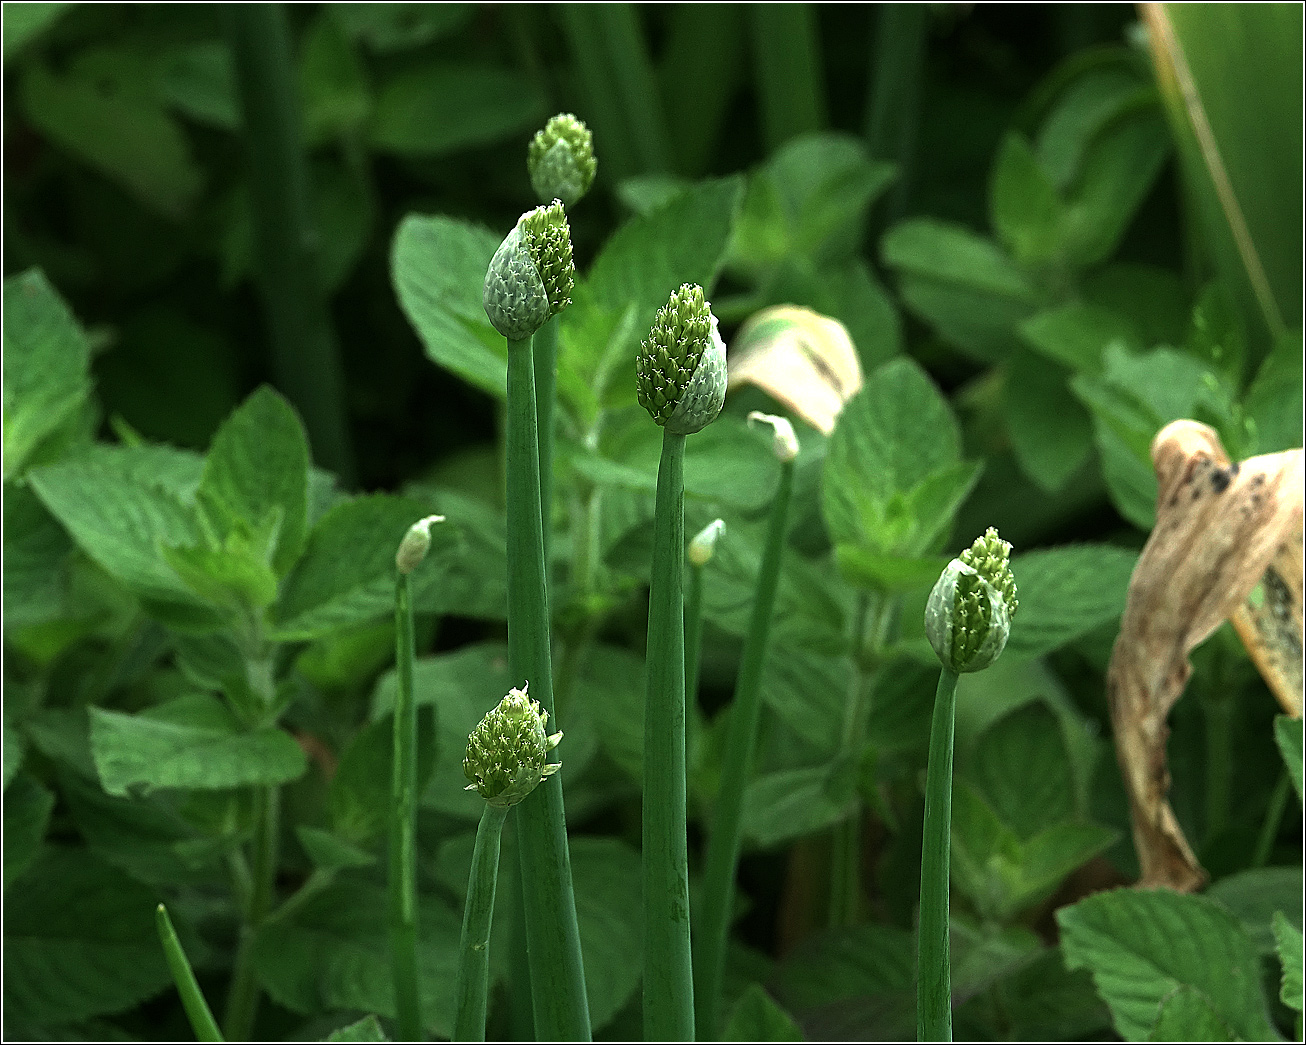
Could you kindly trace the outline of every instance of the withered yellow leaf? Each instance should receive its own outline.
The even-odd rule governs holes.
[[[1136,565],[1107,675],[1107,692],[1118,757],[1129,798],[1143,885],[1193,890],[1206,878],[1166,799],[1170,783],[1165,750],[1167,714],[1182,693],[1191,671],[1187,656],[1226,619],[1237,616],[1257,587],[1275,592],[1264,631],[1254,623],[1253,660],[1276,665],[1301,653],[1301,551],[1303,508],[1303,453],[1300,448],[1231,464],[1213,428],[1185,419],[1164,427],[1152,441],[1151,454],[1158,479],[1157,521]],[[1296,561],[1295,590],[1281,571],[1290,571]],[[1295,704],[1301,706],[1299,662]]]

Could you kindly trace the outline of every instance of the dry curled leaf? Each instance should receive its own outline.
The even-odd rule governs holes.
[[[1141,866],[1141,884],[1190,891],[1206,880],[1166,798],[1170,782],[1166,759],[1167,714],[1179,698],[1191,672],[1188,655],[1226,619],[1236,615],[1260,586],[1261,604],[1251,626],[1254,637],[1248,648],[1260,669],[1296,659],[1295,708],[1301,708],[1301,582],[1303,499],[1303,450],[1295,449],[1231,464],[1213,428],[1184,419],[1167,425],[1152,441],[1151,454],[1158,479],[1157,521],[1135,568],[1107,676],[1107,692],[1118,758],[1130,800],[1134,838]],[[1270,683],[1275,692],[1295,684],[1281,679]]]
[[[733,342],[728,363],[728,378],[731,389],[741,383],[755,384],[809,424],[829,436],[842,406],[863,386],[859,359],[847,329],[840,322],[803,307],[784,305],[760,310],[743,325]]]

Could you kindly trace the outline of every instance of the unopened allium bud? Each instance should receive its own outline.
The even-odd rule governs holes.
[[[721,519],[716,519],[701,530],[688,544],[687,557],[691,565],[698,567],[705,566],[712,558],[717,541],[724,532],[726,523]]]
[[[759,411],[751,411],[747,419],[750,426],[755,423],[762,423],[771,425],[773,429],[773,450],[779,462],[786,463],[795,459],[799,451],[799,444],[791,422],[782,416],[766,414]]]
[[[537,132],[528,148],[528,170],[533,189],[542,201],[559,199],[568,209],[588,192],[594,181],[597,165],[593,150],[592,134],[584,123],[571,114],[563,113],[551,118],[543,130]]]
[[[1005,647],[1010,632],[1010,622],[1018,607],[1014,579],[1008,561],[1011,545],[999,538],[996,530],[990,527],[973,545],[950,563],[931,592],[925,614],[926,634],[944,666],[958,673],[979,671],[993,663]]]
[[[637,394],[639,402],[659,425],[676,434],[687,435],[696,433],[717,417],[724,402],[727,381],[725,347],[718,331],[717,322],[699,285],[685,284],[672,294],[667,304],[659,310],[637,357]]]
[[[431,541],[430,529],[432,525],[445,521],[445,517],[440,515],[430,515],[413,524],[403,538],[396,554],[396,567],[401,574],[411,573],[424,559],[429,549]]]
[[[569,304],[574,282],[574,266],[569,228],[561,202],[555,200],[551,205],[538,207],[524,214],[493,255],[486,276],[483,291],[483,302],[487,316],[497,331],[510,340],[522,340],[529,337],[550,318]]]
[[[475,790],[492,805],[506,809],[524,800],[538,784],[561,767],[561,763],[548,764],[547,755],[561,740],[562,732],[549,735],[544,731],[548,716],[536,701],[529,699],[526,684],[520,690],[515,688],[481,720],[470,735],[463,766],[465,775],[471,782],[464,790]]]

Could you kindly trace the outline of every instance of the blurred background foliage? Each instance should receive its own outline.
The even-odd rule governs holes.
[[[621,293],[643,310],[653,281],[590,265],[623,220],[649,216],[611,255],[701,266],[727,341],[746,317],[772,303],[806,304],[845,323],[872,384],[845,429],[901,409],[874,462],[804,429],[793,528],[765,697],[772,714],[745,812],[744,904],[731,975],[765,982],[813,1036],[910,1033],[911,925],[920,849],[918,787],[936,668],[922,666],[918,620],[945,543],[993,525],[1024,554],[1021,619],[1007,660],[968,683],[959,704],[956,857],[958,1036],[1071,1037],[1105,1031],[1110,1019],[1084,976],[1069,976],[1053,949],[1052,907],[1136,875],[1123,793],[1108,744],[1101,682],[1135,555],[1152,523],[1156,487],[1146,447],[1163,423],[1187,415],[1214,425],[1233,459],[1301,444],[1301,8],[1296,5],[531,5],[527,4],[288,4],[290,56],[306,165],[306,221],[342,375],[344,489],[405,491],[386,526],[440,495],[466,521],[465,568],[422,608],[428,691],[502,695],[497,365],[477,309],[485,259],[531,200],[524,146],[551,113],[574,111],[594,130],[597,188],[569,218],[588,300],[560,318],[561,462],[577,488],[607,490],[601,585],[560,587],[556,626],[567,644],[594,646],[573,674],[582,727],[569,734],[569,816],[586,831],[574,865],[594,886],[595,925],[624,906],[609,880],[634,873],[626,847],[639,763],[639,586],[647,577],[648,441],[617,413],[633,399],[633,380],[596,374],[598,333],[638,339]],[[112,700],[133,712],[177,695],[197,650],[158,626],[136,628],[139,609],[110,576],[81,564],[69,585],[19,573],[11,554],[31,521],[33,562],[67,561],[72,543],[21,483],[23,473],[98,437],[205,449],[218,426],[260,382],[277,382],[304,415],[318,465],[333,465],[310,408],[279,375],[258,287],[259,179],[223,10],[214,4],[4,4],[4,272],[7,280],[38,266],[85,328],[91,378],[63,391],[72,420],[30,407],[11,433],[11,375],[6,358],[6,654],[6,767],[15,701],[51,705],[22,724],[22,738],[57,765],[59,795],[78,825],[107,822],[90,756],[40,733],[51,712]],[[1173,805],[1215,879],[1285,858],[1276,897],[1300,894],[1300,828],[1266,823],[1288,792],[1270,734],[1273,703],[1227,627],[1196,653],[1192,694],[1172,714]],[[717,711],[730,691],[773,466],[736,419],[764,396],[745,388],[701,441],[694,526],[712,498],[737,514],[715,560],[701,708],[690,725],[693,814],[711,802],[722,729]],[[298,692],[291,719],[334,751],[378,748],[384,729],[357,721],[393,646],[381,599],[362,624],[317,639],[285,667]],[[866,814],[867,914],[826,910],[827,828],[848,820],[849,803]],[[131,877],[90,883],[124,896],[192,873],[167,843],[143,853],[136,823],[87,839]],[[902,599],[902,635],[864,662],[848,654],[844,620],[867,591]],[[861,761],[838,749],[843,698],[856,672],[880,677]],[[26,770],[5,796],[6,823],[37,824],[33,852],[56,799]],[[185,820],[231,835],[249,814],[236,790],[182,808]],[[637,981],[616,954],[603,987],[612,1034],[639,1027],[628,1003]],[[470,835],[443,844],[427,873],[448,901],[464,883]],[[374,841],[376,796],[362,785],[335,828]],[[1233,875],[1223,898],[1264,941],[1269,913]],[[468,813],[448,761],[426,807],[456,823]],[[193,488],[195,461],[151,448],[158,483]],[[278,947],[306,967],[322,955],[286,928],[260,974],[276,983]],[[439,721],[442,751],[458,745],[479,716],[470,701]],[[737,1037],[763,1037],[775,1012],[746,992]],[[564,445],[606,407],[611,423],[592,457]],[[870,489],[891,473],[873,525],[837,492]],[[327,799],[306,786],[287,801],[307,826]],[[297,1012],[315,1011],[305,986],[282,983],[277,997]],[[329,477],[313,473],[313,514],[331,500]],[[611,765],[586,780],[597,737]],[[375,720],[393,699],[382,679],[373,696]],[[433,900],[432,925],[457,918]],[[1028,769],[1048,786],[1025,794]]]

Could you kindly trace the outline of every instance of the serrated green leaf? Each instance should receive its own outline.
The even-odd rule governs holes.
[[[163,558],[161,546],[194,546],[200,537],[192,506],[182,499],[179,464],[189,468],[192,458],[155,453],[156,448],[97,446],[78,458],[34,470],[29,477],[33,490],[89,557],[168,617],[200,628],[216,626],[221,621],[187,586]]]
[[[1275,948],[1271,926],[1273,914],[1284,913],[1293,925],[1300,929],[1303,923],[1302,887],[1303,875],[1301,866],[1247,868],[1220,879],[1207,890],[1206,897],[1219,903],[1239,919],[1248,936],[1261,953],[1269,953]]]
[[[385,889],[342,874],[335,883],[303,904],[290,918],[265,921],[255,943],[253,961],[258,982],[276,1002],[295,1012],[307,1014],[333,1009],[373,1012],[393,1019],[395,1011],[388,926],[388,901]],[[459,916],[433,896],[419,897],[418,988],[427,1029],[446,1037],[452,1027],[460,925]]]
[[[1032,703],[1014,711],[987,728],[981,736],[960,775],[974,784],[1003,822],[1023,840],[1029,839],[1043,829],[1074,817],[1074,788],[1071,770],[1058,720],[1043,703]]]
[[[328,1042],[386,1042],[390,1040],[385,1035],[376,1016],[371,1014],[355,1022],[331,1032],[324,1040]]]
[[[1012,621],[1010,636],[1004,656],[1030,658],[1041,656],[1120,616],[1123,612],[1128,586],[1137,557],[1134,552],[1106,545],[1071,545],[1014,556],[1011,563],[1020,607]]]
[[[1303,345],[1300,333],[1290,333],[1278,342],[1259,368],[1245,396],[1243,407],[1247,417],[1255,426],[1255,445],[1257,453],[1277,452],[1303,445]]]
[[[394,737],[394,715],[387,715],[364,726],[354,738],[342,757],[328,792],[328,809],[334,831],[344,839],[357,845],[365,844],[386,833],[391,820]],[[417,710],[417,786],[419,794],[425,789],[436,764],[437,736],[437,702],[420,704]],[[459,748],[440,747],[445,762],[456,763],[459,773],[467,741],[465,735]]]
[[[250,784],[279,784],[298,778],[308,768],[305,753],[287,732],[272,726],[244,733],[234,715],[215,697],[194,693],[132,716],[95,707],[90,710],[91,749],[104,790],[113,795],[126,795],[130,787],[219,789]]]
[[[804,648],[789,648],[771,641],[768,647],[762,674],[761,699],[799,736],[820,751],[833,755],[838,749],[843,711],[854,682],[855,669],[850,658],[824,656]]]
[[[1015,326],[1035,310],[1037,299],[1035,288],[1011,260],[995,245],[962,227],[927,217],[903,222],[891,229],[880,242],[884,263],[899,272],[899,292],[905,303],[946,341],[988,362],[1000,358],[1013,346]]]
[[[1303,802],[1303,720],[1281,715],[1276,717],[1274,724],[1275,739],[1299,798],[1299,802]]]
[[[28,122],[55,145],[120,184],[145,206],[166,217],[178,219],[187,214],[202,188],[204,176],[192,156],[183,130],[156,99],[141,90],[143,60],[126,52],[107,51],[98,53],[94,75],[55,75],[39,64],[27,67],[20,83],[21,104]]]
[[[55,1025],[126,1010],[163,990],[171,981],[152,921],[156,899],[152,892],[81,849],[50,846],[25,875],[6,890],[4,1003],[6,1020]]]
[[[1010,132],[1002,142],[990,176],[989,205],[990,220],[999,239],[1016,260],[1027,267],[1047,264],[1055,259],[1061,246],[1062,205],[1054,187],[1030,145],[1022,135]]]
[[[901,1037],[909,1036],[915,1013],[914,991],[916,938],[913,932],[892,925],[866,924],[810,936],[798,944],[779,964],[774,980],[780,1000],[792,1011],[805,1013],[855,998],[891,999],[903,995],[900,1016],[904,1021]]]
[[[640,878],[639,856],[633,849],[614,838],[583,837],[572,840],[570,857],[576,899],[577,919],[586,972],[586,987],[592,1022],[595,1028],[603,1027],[633,996],[639,984],[642,970]]]
[[[89,373],[90,347],[82,330],[66,304],[38,268],[4,280],[3,386],[3,441],[5,478],[17,475],[38,445],[73,417],[92,391]]]
[[[3,850],[3,881],[6,892],[14,880],[20,877],[36,858],[45,835],[55,800],[54,794],[29,774],[21,774],[16,777],[11,788],[7,779],[3,801],[4,833],[5,842]]]
[[[1022,351],[1013,357],[1004,393],[1004,415],[1013,451],[1024,472],[1048,493],[1056,493],[1080,469],[1093,450],[1093,427],[1087,411],[1068,389],[1066,371],[1028,351]]]
[[[303,555],[283,585],[281,595],[274,609],[276,638],[280,639],[315,639],[337,629],[369,623],[393,612],[396,580],[395,553],[408,529],[427,514],[425,505],[411,498],[375,493],[354,498],[330,509],[313,528]],[[432,527],[432,547],[424,562],[411,575],[416,601],[438,580],[445,554],[457,545],[456,523],[447,522]]]
[[[911,557],[887,555],[854,545],[841,544],[835,547],[835,558],[841,575],[857,587],[882,593],[897,594],[924,587],[931,587],[950,561],[942,557]]]
[[[1240,1040],[1201,994],[1191,987],[1184,985],[1179,987],[1162,1000],[1157,1020],[1148,1031],[1146,1040],[1162,1042],[1195,1041],[1229,1041]]]
[[[1068,968],[1089,968],[1099,991],[1110,1008],[1118,1031],[1129,1041],[1145,1038],[1159,1019],[1163,1002],[1181,988],[1189,988],[1237,1036],[1251,1041],[1277,1037],[1267,1015],[1256,954],[1248,938],[1233,917],[1209,899],[1162,890],[1117,890],[1095,895],[1056,912]]]
[[[1303,1012],[1303,935],[1300,927],[1292,925],[1282,913],[1276,912],[1273,918],[1272,927],[1276,943],[1276,948],[1283,971],[1280,997],[1282,1002],[1299,1013]]]
[[[294,408],[270,386],[262,386],[222,423],[211,443],[196,498],[218,547],[237,529],[262,531],[274,512],[280,524],[275,528],[271,565],[283,577],[298,559],[306,540],[309,454],[307,438]]]
[[[63,613],[67,576],[66,564],[72,544],[67,535],[36,497],[29,486],[5,485],[3,503],[4,559],[3,582],[5,630],[39,624],[56,619]]]
[[[826,828],[848,815],[853,804],[852,781],[845,768],[822,765],[767,773],[757,777],[748,784],[743,795],[741,817],[741,833],[755,846],[767,848]]]
[[[439,216],[410,215],[402,221],[394,239],[391,257],[391,277],[402,308],[421,340],[429,358],[489,394],[501,398],[506,395],[507,343],[490,325],[482,301],[485,273],[501,239],[482,227]]]
[[[370,866],[377,862],[376,854],[365,850],[329,831],[308,825],[298,825],[295,830],[299,841],[315,868],[325,870],[339,870],[354,867]]]
[[[867,377],[864,388],[844,406],[829,442],[822,477],[822,511],[834,541],[867,548],[876,552],[912,558],[933,550],[936,539],[945,533],[953,515],[978,476],[977,467],[960,461],[960,432],[947,402],[923,370],[911,359],[895,359]]]
[[[723,1033],[723,1041],[800,1041],[805,1039],[801,1029],[787,1012],[757,983],[750,983],[733,1009]]]
[[[1071,303],[1038,312],[1020,325],[1021,338],[1031,347],[1041,354],[1078,372],[1099,373],[1103,366],[1103,357],[1108,345],[1117,344],[1131,352],[1143,349],[1133,324],[1117,313],[1101,306],[1081,303]]]
[[[444,62],[428,62],[400,71],[379,87],[370,127],[370,142],[376,149],[406,157],[431,157],[500,140],[538,125],[545,115],[546,100],[534,82],[519,73],[494,66]]]

